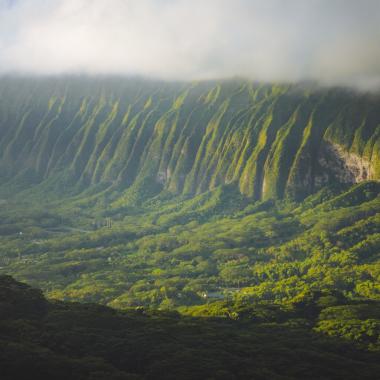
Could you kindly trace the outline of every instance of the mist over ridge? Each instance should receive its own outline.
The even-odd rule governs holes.
[[[377,45],[380,40],[380,4],[376,0],[352,1],[333,0],[306,1],[294,0],[285,2],[277,0],[261,1],[201,0],[129,0],[125,1],[85,0],[26,0],[22,1],[0,0],[0,73],[52,75],[68,73],[134,75],[170,80],[204,80],[239,76],[265,82],[296,82],[304,80],[314,80],[324,85],[345,85],[368,89],[378,88],[380,81],[380,50]]]

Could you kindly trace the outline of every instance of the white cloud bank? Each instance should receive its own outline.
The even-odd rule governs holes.
[[[373,87],[380,84],[380,0],[0,0],[0,73],[14,72],[44,74],[70,73],[135,74],[170,79],[196,79],[241,76],[268,81],[312,79],[335,84],[353,84]]]

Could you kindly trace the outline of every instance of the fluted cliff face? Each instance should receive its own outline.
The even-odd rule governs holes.
[[[317,89],[309,87],[264,85],[239,81],[184,83],[168,83],[120,78],[70,78],[0,78],[0,166],[1,190],[18,191],[34,185],[62,193],[77,193],[90,189],[116,192],[127,200],[143,199],[165,191],[174,194],[195,195],[224,184],[234,184],[241,193],[254,199],[285,198],[300,199],[333,181],[351,183],[380,178],[380,96],[371,94],[359,94],[340,89]]]

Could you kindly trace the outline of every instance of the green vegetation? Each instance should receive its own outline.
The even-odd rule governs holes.
[[[4,77],[0,79],[0,272],[42,289],[44,296],[3,276],[0,286],[1,339],[6,343],[10,372],[36,361],[35,373],[47,377],[62,367],[62,379],[74,370],[78,378],[153,379],[162,378],[258,379],[337,378],[374,378],[379,351],[380,253],[380,185],[379,156],[380,100],[377,94],[360,94],[341,89],[322,89],[306,86],[274,86],[236,81],[187,83],[169,83],[117,78],[20,78]],[[61,336],[67,325],[71,332],[67,338]],[[99,305],[81,305],[68,302],[91,302]],[[51,367],[40,364],[48,359]],[[228,338],[231,349],[224,347]],[[302,358],[302,365],[293,362]]]
[[[52,204],[48,211],[35,210],[11,203],[3,206],[1,258],[2,262],[0,272],[12,274],[18,279],[42,288],[48,297],[58,299],[102,303],[118,308],[141,306],[180,310],[192,314],[191,306],[206,304],[221,299],[251,303],[270,301],[281,304],[290,302],[306,292],[336,290],[351,299],[380,299],[380,268],[379,264],[380,230],[380,184],[376,182],[365,182],[346,189],[325,189],[307,198],[301,203],[290,203],[282,201],[250,203],[232,187],[222,187],[188,200],[156,200],[138,208],[118,208],[101,211],[92,218],[90,209],[75,201],[71,207],[67,200]],[[107,220],[112,223],[111,229],[107,227]]]

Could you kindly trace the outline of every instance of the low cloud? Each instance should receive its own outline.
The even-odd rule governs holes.
[[[347,84],[368,88],[380,86],[380,0],[374,0],[20,0],[0,0],[0,73],[12,73],[58,74],[62,73],[121,74],[151,76],[166,79],[191,80],[239,76],[266,81],[282,81],[315,80],[330,84]]]

